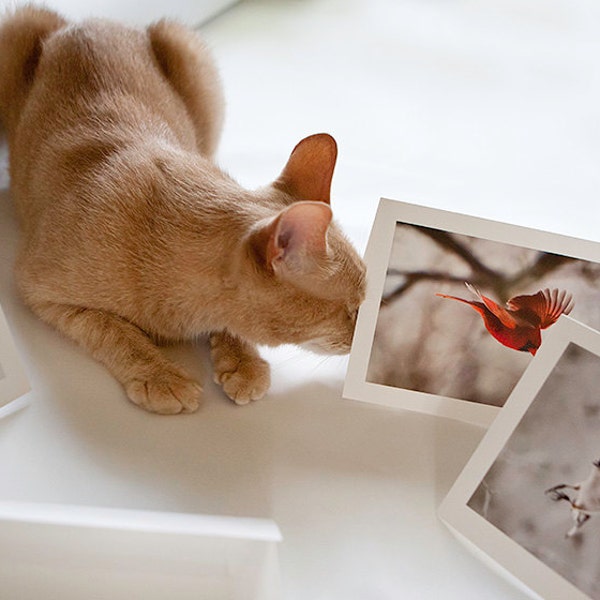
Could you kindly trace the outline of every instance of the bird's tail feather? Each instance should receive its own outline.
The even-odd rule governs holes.
[[[442,298],[450,299],[455,300],[472,306],[476,303],[473,301],[458,297],[451,295],[440,293],[436,293],[435,295]]]

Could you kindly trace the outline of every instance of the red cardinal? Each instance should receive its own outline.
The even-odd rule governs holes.
[[[570,314],[574,304],[572,295],[566,291],[555,289],[544,289],[532,295],[521,295],[513,297],[506,303],[506,307],[501,307],[492,300],[484,296],[474,287],[467,283],[467,288],[479,299],[473,301],[439,293],[435,295],[459,301],[469,305],[480,314],[489,333],[502,344],[510,348],[521,351],[528,351],[534,356],[541,344],[541,329],[547,328],[558,320],[561,314]]]

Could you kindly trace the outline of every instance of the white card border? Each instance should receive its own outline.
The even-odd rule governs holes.
[[[366,299],[360,309],[343,392],[343,396],[348,399],[421,412],[456,419],[488,428],[501,408],[484,404],[367,382],[367,373],[375,332],[382,292],[384,288],[390,253],[397,222],[402,222],[438,229],[445,231],[557,254],[600,263],[600,244],[590,241],[431,208],[381,197],[365,253],[365,260],[368,270],[368,279]]]
[[[443,501],[438,510],[438,516],[467,546],[481,553],[484,561],[513,580],[518,582],[535,597],[557,600],[590,600],[590,597],[530,553],[468,506],[469,501],[506,444],[533,401],[569,345],[573,343],[600,356],[600,333],[566,316],[562,316],[552,328],[542,346],[511,393],[510,397]]]
[[[0,363],[4,376],[0,380],[0,418],[21,408],[27,404],[27,399],[21,397],[31,389],[7,322],[1,307],[0,308]]]

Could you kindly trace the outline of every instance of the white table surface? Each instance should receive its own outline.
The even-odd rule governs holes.
[[[524,594],[489,570],[462,547],[436,518],[436,509],[484,433],[483,429],[449,420],[346,400],[341,397],[347,359],[314,357],[292,348],[265,351],[273,365],[273,386],[268,398],[246,407],[233,406],[211,382],[205,347],[170,349],[205,383],[205,403],[196,414],[171,417],[152,416],[128,403],[118,384],[87,355],[34,318],[16,296],[11,274],[18,236],[7,192],[0,196],[0,299],[32,382],[31,406],[0,421],[0,499],[35,501],[271,518],[281,527],[280,561],[284,598],[292,600],[431,598],[524,599]],[[241,182],[253,188],[275,178],[297,140],[313,132],[328,131],[337,138],[340,151],[333,191],[333,211],[357,246],[363,250],[380,195],[598,241],[600,165],[600,9],[595,2],[558,0],[459,2],[313,0],[309,2],[243,2],[202,29],[222,69],[229,108],[219,162]],[[0,527],[0,598],[80,600],[81,592],[57,589],[76,572],[97,572],[92,565],[57,560],[52,566],[26,563],[22,553],[12,557]],[[143,569],[130,568],[125,586],[117,563],[102,566],[113,588],[91,586],[86,598],[195,598],[193,574],[182,582],[176,569],[149,590]]]

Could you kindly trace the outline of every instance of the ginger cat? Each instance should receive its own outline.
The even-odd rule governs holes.
[[[122,383],[131,402],[162,415],[197,410],[202,388],[160,352],[157,341],[192,339],[209,334],[215,379],[238,405],[263,397],[270,384],[270,370],[254,345],[303,344],[323,353],[349,352],[357,311],[365,293],[365,268],[362,260],[332,220],[330,188],[337,152],[334,139],[323,133],[300,141],[276,182],[254,192],[243,189],[213,162],[223,119],[223,99],[218,74],[207,49],[193,32],[164,20],[138,31],[98,19],[72,25],[53,12],[29,6],[9,14],[0,25],[0,117],[9,142],[11,184],[24,236],[15,272],[23,299],[39,317],[88,350]]]

